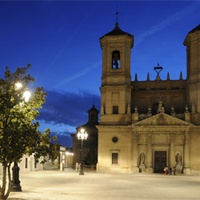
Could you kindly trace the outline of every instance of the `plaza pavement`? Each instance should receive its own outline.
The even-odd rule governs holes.
[[[177,176],[158,174],[114,174],[91,172],[87,172],[83,175],[80,175],[73,170],[61,171],[63,172],[52,170],[54,171],[35,171],[27,173],[20,173],[20,177],[22,192],[12,192],[8,199],[11,200],[200,200],[200,176],[182,175],[175,175]]]

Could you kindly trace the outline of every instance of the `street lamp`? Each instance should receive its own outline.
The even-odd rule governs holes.
[[[25,102],[28,102],[31,96],[31,92],[27,90],[23,92],[23,98]],[[19,82],[18,81],[15,85],[15,89],[18,90],[19,90],[24,86]]]
[[[20,169],[17,162],[15,161],[14,160],[14,165],[12,169],[13,173],[12,176],[13,174],[12,179],[12,186],[11,191],[22,191],[19,178],[19,173]],[[23,93],[23,98],[25,102],[29,102],[28,101],[30,98],[31,94],[28,90]],[[18,81],[15,85],[15,89],[18,90],[22,88],[23,87],[21,83],[19,82]]]
[[[82,127],[79,132],[77,134],[78,140],[81,140],[80,156],[80,164],[79,175],[84,175],[83,166],[83,161],[82,157],[83,151],[83,140],[86,140],[88,136],[88,134]]]

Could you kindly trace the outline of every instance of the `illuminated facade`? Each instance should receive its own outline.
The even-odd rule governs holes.
[[[161,80],[159,74],[160,66],[156,67],[157,72],[157,76],[154,81],[150,80],[148,76],[146,81],[138,81],[136,76],[134,81],[131,80],[130,63],[131,50],[134,44],[134,36],[120,29],[117,22],[115,28],[110,32],[100,38],[100,43],[102,50],[102,81],[100,89],[101,93],[101,103],[100,122],[97,126],[98,130],[98,163],[97,167],[98,171],[136,173],[140,172],[155,173],[162,173],[165,167],[171,168],[178,173],[183,173],[188,174],[193,173],[200,173],[200,107],[200,25],[195,28],[188,33],[184,41],[187,51],[187,78],[184,80],[181,73],[179,80],[170,80],[169,74],[166,80]]]

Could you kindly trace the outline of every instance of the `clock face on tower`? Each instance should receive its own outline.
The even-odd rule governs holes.
[[[112,67],[113,69],[117,69],[120,68],[120,52],[118,51],[113,51],[112,54]]]

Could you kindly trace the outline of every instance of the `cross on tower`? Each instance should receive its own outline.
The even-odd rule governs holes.
[[[117,10],[115,14],[116,14],[116,23],[118,23],[118,18],[119,12],[118,11],[118,7],[117,5]]]

